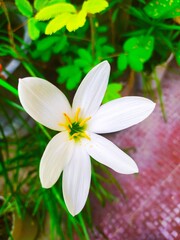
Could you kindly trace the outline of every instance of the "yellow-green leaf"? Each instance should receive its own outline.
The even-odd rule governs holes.
[[[72,14],[70,18],[68,19],[66,27],[69,32],[74,31],[81,27],[85,24],[86,18],[87,13],[83,10],[80,10],[82,11],[78,11],[80,12],[76,14]]]
[[[89,13],[93,14],[98,13],[102,11],[106,8],[108,7],[108,2],[105,0],[87,0],[89,1],[85,1],[83,4],[83,5],[82,9],[86,11],[88,13]]]
[[[75,13],[76,11],[75,7],[71,4],[67,3],[57,3],[59,4],[55,4],[50,6],[45,7],[36,14],[35,18],[38,20],[48,20],[57,16],[60,14],[65,13]]]
[[[67,24],[67,21],[71,16],[73,14],[69,13],[64,13],[59,15],[49,22],[46,28],[45,33],[46,34],[48,35],[56,32],[62,28]]]
[[[36,10],[39,10],[47,6],[49,6],[57,3],[64,2],[66,1],[64,0],[34,0],[34,6]]]

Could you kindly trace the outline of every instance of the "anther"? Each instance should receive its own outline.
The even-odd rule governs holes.
[[[89,118],[86,118],[80,122],[79,126],[82,127],[87,121],[91,119],[91,117],[87,117]]]
[[[75,121],[78,122],[79,118],[80,108],[77,108],[75,116]]]
[[[71,127],[72,127],[72,123],[70,118],[69,117],[65,112],[64,115],[70,126]]]

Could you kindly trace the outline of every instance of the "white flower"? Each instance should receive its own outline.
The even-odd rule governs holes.
[[[118,131],[127,128],[140,122],[150,115],[155,107],[155,103],[148,99],[141,97],[125,97],[117,99],[100,106],[107,87],[110,70],[110,66],[108,62],[104,61],[93,68],[86,76],[77,90],[71,107],[65,95],[57,88],[48,81],[34,77],[20,78],[18,87],[20,102],[30,116],[40,123],[49,128],[60,132],[52,138],[45,150],[40,163],[40,178],[43,188],[51,188],[56,182],[63,170],[63,194],[65,202],[69,211],[73,216],[79,213],[84,206],[89,192],[91,175],[91,169],[90,156],[99,162],[111,168],[118,173],[128,174],[137,173],[138,168],[135,162],[125,153],[110,141],[97,134],[102,133],[108,133]]]

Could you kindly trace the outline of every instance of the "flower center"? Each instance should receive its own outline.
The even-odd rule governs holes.
[[[63,114],[65,118],[65,123],[59,123],[60,126],[62,126],[68,131],[70,140],[73,139],[76,141],[80,140],[80,138],[88,138],[86,139],[90,140],[90,137],[85,133],[87,126],[87,121],[91,119],[91,117],[85,118],[86,119],[81,119],[79,116],[80,112],[80,108],[79,107],[76,111],[75,116],[72,120],[66,113]]]

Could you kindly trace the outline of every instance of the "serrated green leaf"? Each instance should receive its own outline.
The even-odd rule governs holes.
[[[47,50],[52,47],[55,43],[56,42],[59,40],[59,37],[55,36],[48,36],[42,39],[37,42],[37,51],[43,52]]]
[[[115,52],[115,51],[114,47],[107,45],[106,45],[102,47],[102,51],[103,55],[106,55],[104,56],[111,54]]]
[[[51,55],[51,50],[47,50],[47,51],[40,55],[40,56],[42,60],[42,61],[47,62],[50,60],[52,53]]]
[[[102,102],[103,102],[103,104],[105,103],[121,97],[120,91],[122,90],[122,84],[120,83],[110,83],[107,88],[106,93],[105,91],[105,95]]]
[[[138,56],[131,54],[129,55],[128,56],[128,61],[131,68],[132,69],[137,72],[141,72],[143,69],[143,64],[139,58]]]
[[[67,65],[69,66],[65,66],[58,69],[57,71],[59,75],[58,80],[59,83],[65,83],[66,81],[66,86],[68,90],[72,90],[73,89],[77,86],[81,79],[82,75],[82,73],[78,67],[74,65]]]
[[[71,4],[67,3],[57,3],[59,4],[55,4],[50,6],[45,7],[36,14],[35,18],[38,20],[42,20],[42,21],[51,19],[52,18],[56,17],[61,14],[64,13],[75,13],[76,11],[75,7]]]
[[[20,0],[15,0],[15,3],[19,11],[25,16],[29,18],[30,17],[32,17],[33,13],[33,9],[31,5],[28,0],[22,0],[24,1]]]
[[[81,80],[82,74],[82,72],[77,68],[74,72],[73,78],[73,80],[71,75],[71,78],[68,79],[66,86],[68,90],[72,90],[76,88]]]
[[[117,62],[117,66],[119,71],[122,72],[126,69],[128,64],[127,55],[126,55],[122,53],[118,56]]]
[[[179,16],[180,4],[180,0],[160,0],[162,1],[151,0],[144,8],[144,10],[149,17],[156,19],[160,18],[164,18],[164,19],[173,17],[178,16]]]
[[[79,49],[78,50],[78,55],[79,55],[81,59],[83,59],[84,62],[87,62],[92,63],[92,56],[88,50],[81,48]]]
[[[91,64],[85,60],[80,58],[79,58],[74,61],[75,65],[79,67],[80,68],[84,68],[82,69],[89,68],[90,69]]]
[[[55,43],[53,47],[53,51],[56,55],[58,53],[66,47],[67,47],[68,43],[67,41],[67,37],[66,36],[62,36],[60,40],[59,41],[59,36],[58,38],[58,42],[57,40],[56,45]]]
[[[82,9],[86,11],[88,13],[89,13],[93,14],[98,13],[102,11],[107,8],[109,4],[108,3],[106,0],[87,0],[89,1],[85,1],[83,4]]]
[[[40,31],[37,26],[37,20],[35,18],[31,18],[29,19],[28,20],[28,32],[31,39],[34,40],[38,39],[40,35]]]

